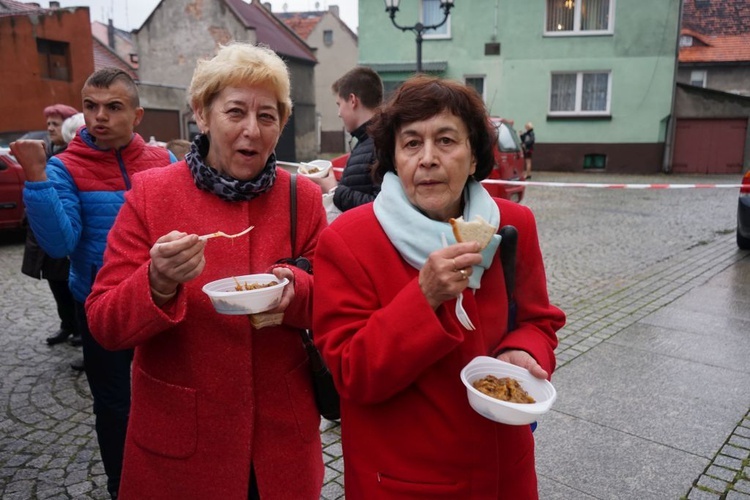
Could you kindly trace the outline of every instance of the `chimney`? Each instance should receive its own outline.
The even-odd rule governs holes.
[[[49,4],[49,8],[52,9],[59,9],[60,7],[60,2],[58,1],[50,1]]]
[[[110,18],[108,21],[107,31],[108,47],[114,50],[115,48],[115,32],[113,24],[113,20]]]
[[[329,5],[329,12],[331,12],[337,19],[339,16],[339,6],[337,5]]]

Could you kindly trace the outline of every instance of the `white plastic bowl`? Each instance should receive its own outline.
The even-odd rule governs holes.
[[[557,395],[555,388],[549,381],[536,378],[527,370],[518,366],[487,356],[480,356],[475,358],[462,369],[460,376],[467,389],[467,396],[471,407],[479,414],[493,421],[511,425],[523,425],[532,423],[549,410],[556,399]],[[516,379],[523,388],[537,402],[529,404],[512,403],[491,397],[474,388],[471,383],[488,375],[492,375],[499,378],[508,377]]]
[[[301,162],[298,168],[298,173],[305,176],[313,178],[322,178],[327,176],[332,166],[332,162],[327,160],[313,160],[309,162]],[[319,171],[312,173],[308,173],[307,168],[318,168]]]
[[[290,282],[285,278],[281,280],[272,274],[252,274],[221,279],[205,284],[202,289],[210,298],[216,311],[222,314],[233,315],[240,315],[261,313],[272,309],[279,304],[284,287]],[[268,283],[275,280],[279,284],[268,287],[251,290],[236,291],[236,282],[241,284],[262,283]]]

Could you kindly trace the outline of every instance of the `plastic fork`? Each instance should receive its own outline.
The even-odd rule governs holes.
[[[458,295],[456,302],[456,306],[455,310],[456,316],[460,323],[468,330],[476,330],[467,313],[463,307],[463,292]],[[441,233],[441,240],[444,248],[448,246],[447,240],[444,233]]]
[[[199,236],[199,239],[206,240],[213,238],[219,237],[223,237],[233,239],[244,235],[250,232],[255,226],[251,226],[238,233],[232,234],[228,234],[222,231],[218,231],[213,233],[208,234]]]

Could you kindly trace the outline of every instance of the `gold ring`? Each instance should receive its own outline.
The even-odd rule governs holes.
[[[464,269],[460,269],[459,271],[460,275],[461,273],[462,279],[467,279],[468,277],[468,272]]]

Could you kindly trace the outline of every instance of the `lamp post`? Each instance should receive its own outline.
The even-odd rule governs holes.
[[[386,9],[394,26],[403,31],[413,31],[416,35],[417,52],[416,67],[417,74],[422,72],[422,49],[423,33],[428,30],[438,28],[446,23],[451,9],[454,5],[454,0],[440,0],[440,6],[444,14],[444,18],[440,23],[426,26],[419,22],[412,26],[402,26],[397,23],[395,19],[396,13],[399,9],[400,0],[384,0]]]

